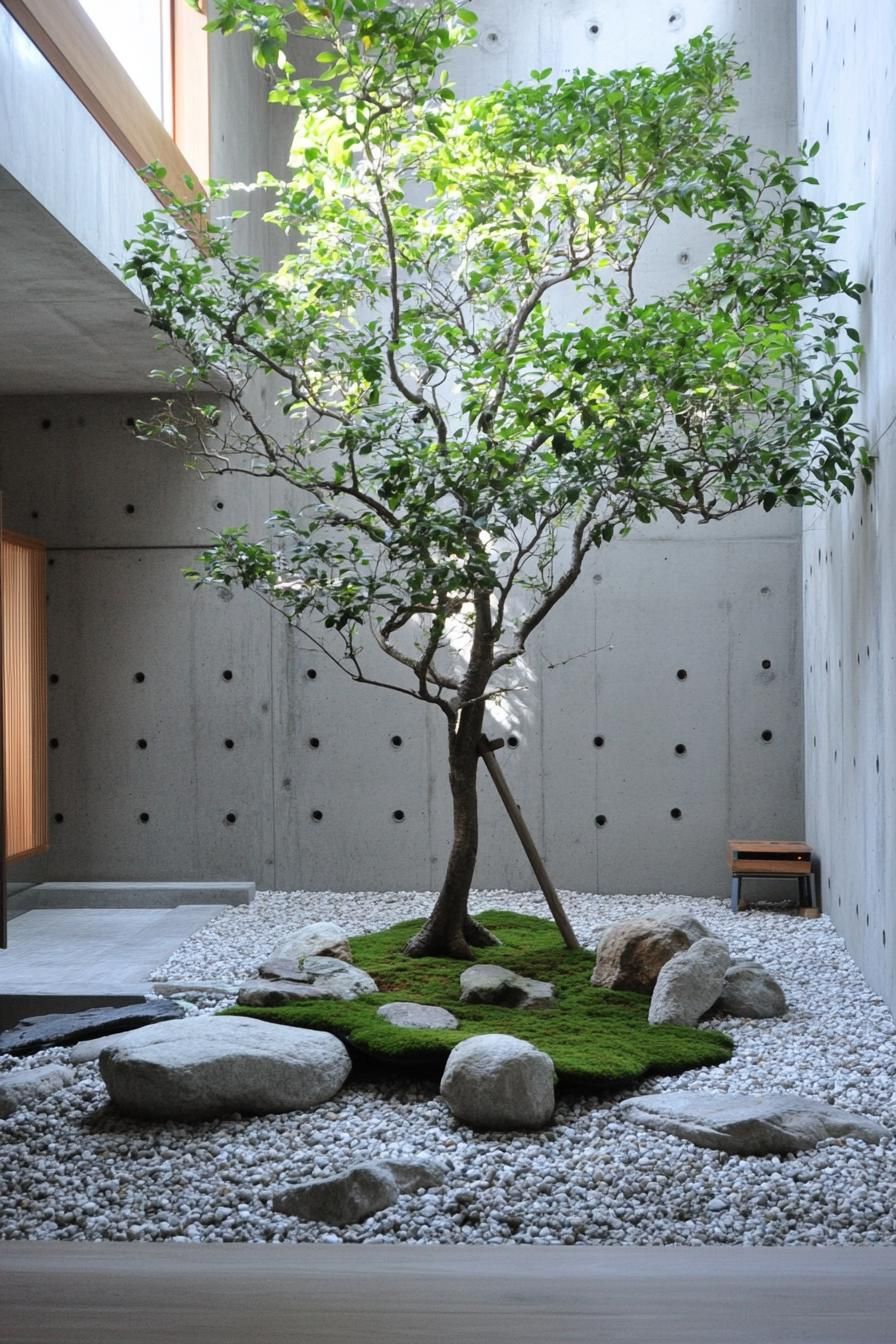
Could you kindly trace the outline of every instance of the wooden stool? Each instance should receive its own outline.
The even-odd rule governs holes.
[[[728,840],[728,861],[731,874],[731,910],[736,913],[740,907],[741,882],[744,877],[767,878],[794,877],[798,884],[798,902],[801,908],[807,905],[814,911],[818,911],[812,849],[804,842],[767,841],[763,840]]]

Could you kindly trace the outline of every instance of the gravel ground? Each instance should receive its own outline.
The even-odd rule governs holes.
[[[711,1152],[623,1121],[614,1100],[561,1096],[552,1128],[538,1134],[478,1135],[455,1122],[433,1088],[388,1077],[377,1084],[349,1084],[336,1099],[309,1113],[194,1124],[145,1124],[118,1118],[108,1106],[95,1063],[77,1066],[77,1084],[0,1122],[0,1238],[304,1242],[702,1244],[896,1243],[896,1139],[873,1147],[855,1140],[829,1140],[810,1153],[784,1158],[739,1158]],[[671,1078],[654,1078],[638,1090],[797,1091],[861,1112],[896,1131],[896,1027],[886,1006],[870,992],[828,919],[800,920],[775,911],[733,915],[721,904],[663,896],[607,897],[563,893],[568,913],[582,943],[591,946],[596,925],[673,902],[693,911],[729,943],[734,955],[757,957],[780,979],[792,1007],[786,1018],[767,1021],[711,1020],[736,1039],[731,1062]],[[252,906],[228,909],[189,939],[156,975],[166,980],[238,980],[253,970],[285,933],[312,919],[335,918],[356,935],[429,910],[431,896],[423,894],[261,892]],[[450,1169],[446,1186],[407,1197],[359,1226],[338,1230],[272,1213],[271,1193],[284,1184],[336,1173],[357,1161],[431,1155]],[[543,914],[541,896],[481,891],[472,908],[496,906]],[[0,1070],[68,1060],[68,1050],[55,1048],[21,1061],[0,1055]]]

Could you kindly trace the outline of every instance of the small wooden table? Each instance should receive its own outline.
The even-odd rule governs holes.
[[[799,907],[807,905],[814,910],[818,909],[812,849],[803,841],[795,842],[764,840],[728,840],[728,861],[731,874],[731,910],[736,912],[740,909],[741,885],[743,877],[760,878],[792,877],[797,879]]]

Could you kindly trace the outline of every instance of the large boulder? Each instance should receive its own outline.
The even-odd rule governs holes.
[[[21,1107],[32,1105],[43,1100],[57,1091],[72,1084],[76,1079],[72,1069],[60,1064],[48,1064],[30,1069],[17,1069],[0,1075],[0,1119],[7,1118]]]
[[[715,1013],[745,1018],[770,1018],[784,1015],[787,1010],[787,1001],[783,990],[775,978],[758,963],[741,962],[731,965],[726,972],[720,997],[714,1007]]]
[[[660,971],[669,960],[690,946],[691,940],[682,930],[646,919],[631,919],[617,922],[606,929],[597,947],[595,967],[591,979],[591,985],[617,990],[631,990],[647,994],[652,991]]]
[[[687,935],[691,944],[701,939],[713,936],[707,927],[687,910],[680,906],[668,905],[655,910],[651,917],[654,922],[678,929]]]
[[[7,1053],[16,1056],[25,1056],[50,1047],[72,1045],[79,1041],[117,1032],[126,1031],[152,1023],[184,1017],[184,1006],[162,998],[122,1006],[93,1008],[71,1013],[55,1013],[24,1018],[16,1026],[0,1033],[0,1054]]]
[[[638,1097],[622,1102],[620,1108],[628,1119],[688,1140],[698,1146],[746,1156],[785,1154],[813,1148],[824,1138],[850,1137],[876,1144],[887,1136],[889,1132],[872,1120],[818,1100],[791,1093],[756,1095],[730,1093],[720,1095],[690,1092],[670,1092]]]
[[[352,1065],[344,1045],[332,1034],[233,1016],[202,1016],[146,1027],[107,1047],[100,1056],[99,1069],[113,1103],[123,1114],[150,1119],[197,1120],[235,1113],[264,1114],[309,1109],[330,1099],[343,1086]]]
[[[702,1015],[714,1005],[719,996],[730,961],[728,947],[718,939],[702,938],[666,963],[660,970],[651,1000],[648,1016],[649,1023],[656,1025],[695,1026]]]
[[[553,1116],[555,1071],[550,1057],[527,1042],[505,1034],[485,1034],[469,1038],[454,1048],[448,1058],[441,1082],[440,1092],[456,1118],[474,1128],[488,1130],[536,1129],[545,1126]]]
[[[329,921],[320,921],[307,924],[279,944],[273,955],[276,958],[290,960],[295,968],[297,963],[309,956],[325,956],[339,959],[350,964],[353,960],[347,933],[340,925]]]
[[[481,1003],[513,1008],[530,1008],[548,1006],[554,1003],[554,986],[550,983],[522,976],[499,965],[487,964],[474,964],[460,975],[460,1002],[465,1003]]]
[[[401,1193],[411,1192],[443,1183],[446,1172],[440,1165],[425,1159],[410,1161],[386,1159],[375,1162],[359,1164],[334,1177],[317,1179],[286,1188],[274,1195],[273,1206],[275,1212],[338,1226],[360,1222],[397,1201]]]
[[[428,1005],[411,1002],[397,1001],[381,1005],[377,1010],[377,1016],[397,1027],[420,1029],[457,1029],[459,1020],[446,1009],[433,1005]]]

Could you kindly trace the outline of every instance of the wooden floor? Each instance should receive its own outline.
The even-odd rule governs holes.
[[[896,1336],[896,1248],[655,1248],[475,1247],[209,1246],[114,1244],[7,1243],[0,1247],[0,1340],[5,1344],[309,1344],[578,1344],[848,1344],[892,1344]]]

